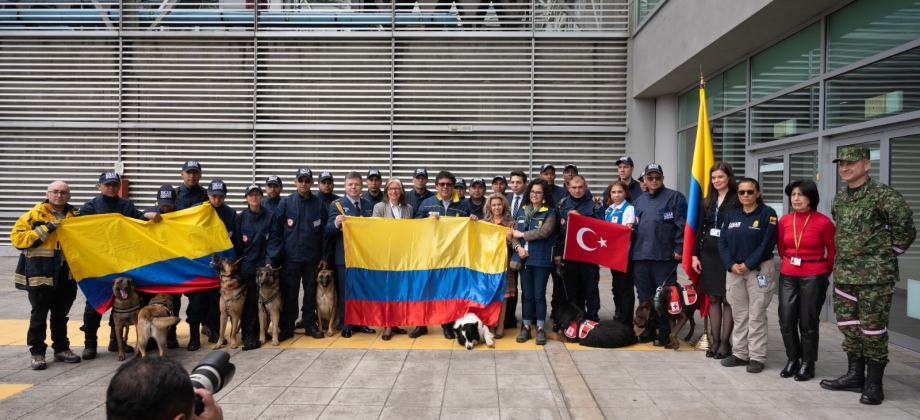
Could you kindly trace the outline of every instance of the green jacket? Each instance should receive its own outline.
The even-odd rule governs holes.
[[[834,265],[835,282],[841,284],[881,284],[898,282],[899,272],[897,256],[904,253],[917,237],[917,231],[912,218],[913,213],[899,192],[875,180],[870,179],[851,196],[845,187],[834,198],[831,211],[836,227],[835,239],[837,254]]]

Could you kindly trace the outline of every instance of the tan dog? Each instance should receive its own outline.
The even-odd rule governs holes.
[[[230,337],[230,349],[236,349],[238,345],[237,337],[242,325],[241,319],[247,290],[241,278],[239,271],[243,259],[222,258],[215,254],[210,264],[217,272],[221,281],[220,297],[219,302],[220,315],[218,340],[212,348],[217,350],[222,346],[226,331],[226,324],[229,317],[231,322]]]
[[[280,290],[279,276],[280,268],[274,269],[262,267],[256,271],[256,280],[259,290],[259,319],[260,323],[259,338],[260,342],[264,344],[266,340],[266,332],[269,320],[271,321],[272,331],[272,345],[277,347],[280,343],[278,339],[279,335],[279,324],[283,300],[283,296]]]
[[[172,296],[165,294],[158,294],[151,299],[147,306],[142,307],[137,316],[137,324],[136,328],[137,336],[137,350],[136,357],[146,357],[146,347],[150,338],[154,338],[157,343],[160,357],[165,357],[166,341],[169,327],[177,324],[180,320],[178,316],[175,316],[172,300]]]
[[[138,314],[141,308],[141,301],[139,296],[134,289],[133,279],[125,277],[119,277],[114,279],[112,289],[114,298],[112,304],[112,318],[115,325],[115,331],[118,348],[118,360],[122,361],[126,359],[124,348],[130,325],[137,325],[138,319]]]
[[[337,294],[334,286],[335,280],[335,273],[330,270],[320,270],[317,274],[316,304],[317,326],[321,331],[323,328],[323,320],[328,320],[327,336],[333,336],[333,330],[337,316]]]

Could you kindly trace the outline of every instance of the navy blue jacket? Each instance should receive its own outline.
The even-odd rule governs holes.
[[[219,207],[214,207],[214,209],[217,213],[219,217],[224,224],[230,238],[233,238],[234,234],[235,226],[235,220],[237,216],[237,212],[228,205],[224,204]]]
[[[209,201],[208,197],[207,190],[199,185],[190,188],[183,184],[177,189],[176,210],[181,210],[193,207]]]
[[[583,216],[597,218],[597,209],[601,207],[599,203],[595,203],[587,194],[578,199],[576,199],[570,195],[562,199],[557,205],[557,234],[556,245],[554,251],[554,256],[562,256],[563,254],[568,221],[568,214],[571,210],[575,210]]]
[[[483,197],[483,202],[478,206],[474,204],[471,198],[464,199],[471,215],[476,215],[477,218],[482,219],[484,218],[484,207],[487,201],[486,197]]]
[[[330,239],[334,238],[335,242],[334,260],[336,265],[343,266],[345,265],[344,241],[341,226],[336,226],[335,222],[335,218],[339,215],[363,217],[372,217],[374,204],[360,195],[361,212],[359,213],[349,197],[343,197],[333,202],[328,209],[329,217],[325,227],[325,232]],[[339,203],[342,207],[344,213],[339,211],[338,206],[334,203]]]
[[[628,186],[630,193],[631,199],[627,201],[636,201],[644,192],[642,191],[641,184],[636,180],[631,179],[631,181]],[[602,203],[604,204],[604,208],[608,207],[606,204],[608,195],[607,191],[607,187],[605,185],[604,192],[602,198]]]
[[[413,187],[407,191],[407,195],[408,203],[413,209],[418,209],[421,202],[430,197],[434,196],[434,193],[431,191],[426,189],[421,195],[417,193]]]
[[[375,204],[383,201],[385,194],[383,190],[381,189],[376,197],[371,195],[368,190],[364,192],[359,196],[372,202],[372,204]]]
[[[342,197],[333,193],[328,194],[321,192],[317,192],[316,195],[323,203],[328,210],[330,204],[336,200]]]
[[[120,197],[109,198],[101,194],[85,203],[80,209],[79,215],[104,214],[110,214],[114,213],[123,215],[127,217],[142,220],[147,220],[131,201]]]
[[[285,261],[292,262],[318,262],[325,259],[324,253],[326,237],[323,226],[327,218],[327,210],[317,196],[311,192],[307,197],[302,197],[299,193],[295,192],[282,200],[274,211],[282,227],[282,234],[269,239],[282,242],[283,246],[274,245],[269,247],[271,251],[281,250]],[[270,254],[270,258],[274,267],[280,265],[281,254]]]
[[[458,195],[455,193],[450,202],[446,210],[438,193],[430,197],[421,202],[415,214],[415,219],[425,218],[429,217],[429,212],[437,212],[440,216],[457,217],[469,217],[470,210],[465,200],[460,200]]]
[[[745,213],[743,208],[738,208],[728,213],[723,222],[718,245],[720,258],[728,271],[736,263],[743,262],[749,270],[757,270],[762,262],[772,259],[777,239],[777,217],[775,209],[760,203],[751,213]]]
[[[568,190],[562,186],[552,185],[552,189],[551,194],[553,197],[555,203],[560,203],[564,197],[570,196]]]
[[[550,235],[543,239],[528,241],[522,238],[518,240],[522,246],[526,246],[529,256],[526,261],[526,265],[537,267],[552,267],[555,265],[554,260],[554,246],[556,242],[555,226],[559,224],[555,222],[557,213],[555,208],[543,206],[534,213],[530,221],[529,225],[525,225],[526,214],[525,205],[522,205],[516,220],[517,226],[517,230],[523,232],[540,229],[546,221],[552,219],[555,224],[553,231]]]
[[[232,240],[238,258],[244,258],[241,267],[241,274],[254,276],[257,269],[271,263],[269,255],[276,255],[280,253],[280,249],[270,249],[271,246],[279,247],[282,243],[270,239],[281,234],[281,227],[276,214],[268,211],[263,207],[259,213],[254,213],[247,207],[235,217]]]
[[[269,212],[274,213],[277,207],[282,199],[283,198],[279,195],[277,199],[273,200],[269,197],[264,198],[261,203],[261,207]]]
[[[682,254],[686,216],[688,205],[683,193],[663,187],[653,193],[646,192],[639,196],[633,203],[637,220],[634,230],[632,247],[634,260],[673,260],[673,253]]]

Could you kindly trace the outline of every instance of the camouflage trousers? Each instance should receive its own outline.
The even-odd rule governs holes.
[[[845,337],[842,346],[843,350],[884,364],[888,364],[888,323],[895,283],[857,285],[845,284],[835,284],[833,303],[838,327]]]

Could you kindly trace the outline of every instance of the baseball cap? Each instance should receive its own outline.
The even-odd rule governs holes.
[[[157,192],[156,199],[158,205],[175,205],[176,196],[176,192],[171,185],[162,185]]]
[[[382,177],[380,171],[375,169],[372,169],[367,172],[367,176],[365,177],[369,178],[372,176]]]
[[[551,168],[555,169],[554,165],[547,163],[545,164],[543,164],[540,169],[540,173],[543,173],[546,169]]]
[[[313,175],[311,170],[307,168],[299,168],[295,176],[295,179],[299,179],[306,176],[312,180],[313,179]]]
[[[845,147],[841,148],[837,158],[832,161],[834,163],[841,161],[854,162],[864,158],[866,159],[870,159],[870,152],[868,148],[864,147]]]
[[[568,164],[564,167],[564,171],[569,169],[570,168],[574,169],[576,172],[577,174],[578,170],[578,169],[576,165],[572,164]]]
[[[266,178],[265,184],[267,185],[271,184],[275,185],[282,186],[282,180],[276,175],[271,175]]]
[[[257,190],[264,195],[266,195],[265,194],[262,188],[256,184],[251,184],[253,185],[248,186],[245,191],[245,196],[248,196],[251,191],[256,190]]]
[[[321,173],[318,180],[321,182],[324,180],[328,179],[329,180],[333,180],[333,177],[330,171],[325,171]]]
[[[470,183],[470,187],[475,184],[478,183],[484,187],[485,187],[485,184],[483,179],[481,178],[473,178]]]
[[[652,172],[656,172],[662,175],[663,175],[663,171],[661,167],[661,166],[656,163],[651,163],[646,166],[644,171],[643,174],[646,175],[650,174]]]
[[[195,170],[196,171],[201,172],[201,166],[198,161],[191,160],[185,162],[182,167],[182,172],[187,172],[191,170]]]
[[[621,163],[626,163],[631,166],[634,166],[633,160],[629,157],[627,156],[623,156],[618,159],[615,163],[615,165],[619,165]]]
[[[418,168],[414,171],[413,178],[420,176],[423,176],[428,177],[428,174],[426,169],[424,168]]]
[[[115,172],[107,171],[100,174],[99,179],[99,184],[120,183],[120,176]]]
[[[456,178],[455,187],[466,188],[467,186],[464,178],[460,177],[458,177]]]
[[[216,179],[211,181],[208,187],[208,195],[227,195],[227,188],[225,183],[222,180]]]
[[[495,183],[495,181],[500,180],[506,183],[507,183],[507,180],[505,176],[501,175],[498,175],[493,178],[492,183]]]
[[[640,173],[637,179],[641,180],[642,179],[643,179],[646,173],[644,171]]]

